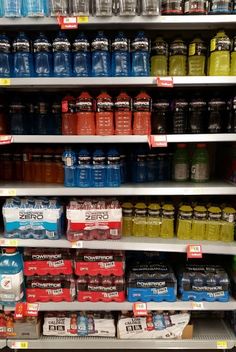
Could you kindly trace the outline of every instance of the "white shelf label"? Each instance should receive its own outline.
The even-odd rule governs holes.
[[[83,248],[83,241],[75,241],[77,242],[72,242],[71,247],[72,248]]]
[[[14,341],[12,344],[11,348],[18,349],[28,349],[28,341]]]
[[[0,239],[0,246],[17,247],[18,247],[18,240],[16,239]]]
[[[202,302],[192,302],[192,309],[195,310],[204,310],[204,303]]]

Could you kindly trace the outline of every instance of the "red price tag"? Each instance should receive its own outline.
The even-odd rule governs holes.
[[[14,315],[14,319],[16,320],[18,319],[22,319],[25,315],[24,316],[25,310],[25,304],[27,303],[21,302],[17,303],[16,303]]]
[[[158,87],[167,88],[173,88],[174,84],[173,82],[173,78],[171,77],[157,77],[157,85]]]
[[[147,305],[146,303],[142,303],[138,302],[140,303],[134,303],[133,306],[133,312],[135,317],[146,316],[148,315],[147,309]]]
[[[187,248],[187,259],[202,258],[202,246],[200,245],[188,245]]]
[[[26,317],[37,317],[38,315],[39,308],[39,304],[37,303],[26,303],[26,307],[25,314]]]
[[[62,103],[62,113],[64,113],[68,112],[68,100],[63,100]]]
[[[167,137],[166,135],[153,135],[149,136],[149,146],[152,147],[166,147],[168,146]]]
[[[57,16],[57,21],[61,28],[62,29],[77,29],[78,27],[77,17],[65,17],[59,16],[58,18]]]
[[[0,145],[2,145],[11,144],[13,141],[13,137],[10,135],[0,135]]]

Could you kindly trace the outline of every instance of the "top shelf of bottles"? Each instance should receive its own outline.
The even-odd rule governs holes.
[[[193,29],[197,30],[204,29],[216,29],[223,27],[226,29],[235,29],[236,25],[236,14],[232,15],[212,15],[186,16],[188,15],[180,16],[159,16],[147,17],[143,16],[127,17],[114,16],[108,17],[95,17],[81,18],[81,21],[86,21],[78,24],[84,29],[97,28],[110,29],[120,29],[122,24],[122,29],[130,29],[128,28],[137,29],[168,29],[172,30]],[[28,29],[47,28],[51,27],[54,28],[59,27],[58,24],[57,19],[53,17],[32,18],[26,17],[22,17],[20,18],[0,18],[0,28],[11,29],[30,28]]]

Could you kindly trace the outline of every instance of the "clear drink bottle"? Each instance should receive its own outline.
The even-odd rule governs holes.
[[[130,51],[129,42],[128,38],[123,34],[125,33],[120,32],[115,38],[112,43],[112,76],[118,77],[125,76],[130,76]]]
[[[9,112],[8,116],[9,122],[9,132],[13,135],[21,135],[25,134],[25,118],[26,116],[25,111],[25,107],[20,99],[16,99],[12,101],[12,102],[9,106]]]
[[[71,53],[70,49],[71,45],[68,39],[65,34],[65,33],[60,31],[56,37],[53,42],[53,73],[55,77],[68,77],[72,76],[71,54]]]
[[[42,17],[47,15],[46,4],[47,3],[43,0],[23,0],[23,8],[24,16],[29,17]]]
[[[111,76],[110,57],[109,47],[109,43],[108,39],[102,31],[99,31],[91,44],[92,56],[92,76],[97,77],[106,77]]]
[[[5,34],[1,34],[0,37],[0,77],[5,78],[6,76],[6,78],[11,76],[11,46],[8,38]]]
[[[137,0],[119,0],[118,4],[119,8],[119,12],[120,16],[134,16],[136,15],[137,7]]]
[[[157,0],[142,0],[142,15],[147,16],[154,16],[159,14],[159,1]]]
[[[33,44],[34,56],[34,63],[35,75],[38,77],[48,77],[52,76],[52,63],[51,44],[43,33],[40,33],[36,40],[35,40]]]
[[[33,57],[32,55],[30,42],[25,34],[26,33],[20,32],[16,38],[13,42],[13,76],[18,78],[23,77],[32,77],[34,72],[33,67]]]
[[[89,16],[89,1],[87,0],[72,0],[71,3],[71,14],[74,16]]]
[[[112,16],[113,5],[113,1],[111,0],[93,0],[94,2],[95,12],[96,16]]]
[[[145,36],[144,32],[139,32],[131,43],[132,55],[132,76],[138,77],[141,76],[149,76],[150,72],[150,58],[149,41],[147,37]]]
[[[3,0],[3,15],[6,17],[21,17],[22,15],[22,0]]]
[[[69,0],[50,0],[50,12],[51,16],[65,16],[69,14]]]
[[[73,44],[73,75],[79,77],[87,77],[91,75],[91,61],[90,44],[87,37],[86,37],[83,32],[79,33]]]

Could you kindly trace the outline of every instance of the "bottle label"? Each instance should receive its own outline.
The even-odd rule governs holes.
[[[191,172],[192,176],[192,180],[199,181],[203,181],[208,180],[209,177],[208,166],[206,163],[196,163],[196,164],[192,166]]]
[[[188,179],[189,177],[189,169],[188,164],[184,163],[178,163],[175,165],[174,174],[174,179],[178,181],[183,181]]]
[[[21,270],[19,273],[10,275],[4,275],[6,274],[0,275],[0,301],[12,301],[12,302],[21,300],[23,297],[23,284],[24,278],[23,273]]]

